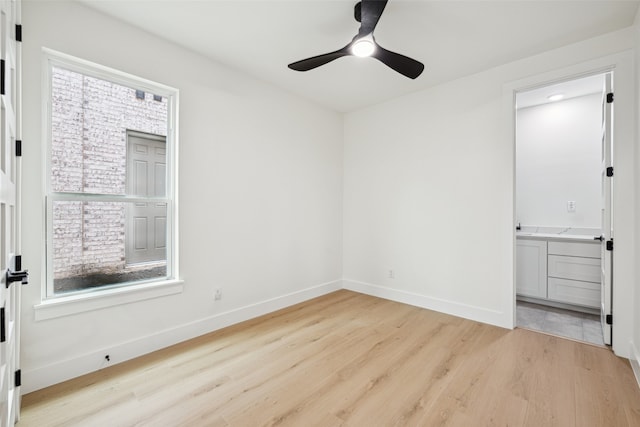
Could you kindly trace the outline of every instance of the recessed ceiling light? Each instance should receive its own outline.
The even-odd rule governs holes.
[[[361,39],[354,43],[352,47],[352,51],[354,55],[360,57],[364,57],[371,56],[375,50],[375,46],[373,42],[369,40],[365,39]]]
[[[554,94],[547,97],[548,100],[553,102],[556,101],[560,100],[564,98],[564,95],[562,94]]]

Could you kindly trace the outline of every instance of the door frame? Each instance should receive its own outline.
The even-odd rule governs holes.
[[[4,125],[0,130],[3,140],[1,157],[4,162],[4,170],[0,171],[0,200],[2,207],[0,211],[0,239],[2,243],[0,266],[0,304],[2,308],[2,331],[3,341],[0,345],[0,359],[3,366],[0,391],[0,424],[13,426],[20,419],[21,393],[21,364],[20,359],[21,301],[22,285],[27,283],[28,276],[22,266],[21,200],[22,176],[22,158],[18,151],[18,141],[22,141],[22,47],[21,40],[18,36],[18,25],[21,25],[21,0],[2,3],[2,11],[7,18],[0,29],[5,37],[2,55],[4,70],[4,92],[0,98],[7,112]],[[14,277],[17,281],[9,280],[9,271],[17,273]]]
[[[605,136],[611,136],[612,114],[607,115],[605,108],[611,109],[611,104],[607,103],[607,93],[613,92],[613,76],[615,71],[613,70],[603,72],[583,75],[575,79],[564,79],[535,87],[533,90],[555,87],[553,92],[562,91],[561,84],[570,83],[584,78],[599,77],[601,81],[599,91],[587,95],[599,95],[598,106],[602,115],[597,118],[599,143],[598,148],[599,155],[603,156],[609,152],[605,167],[602,160],[598,163],[598,171],[601,179],[597,188],[592,189],[598,191],[599,204],[598,209],[599,223],[600,227],[597,236],[603,235],[607,238],[613,238],[611,220],[608,221],[609,226],[605,228],[605,218],[611,218],[612,208],[610,190],[606,197],[601,193],[605,189],[604,182],[608,183],[609,189],[612,189],[612,178],[603,176],[601,172],[611,165],[611,147],[605,151]],[[611,345],[611,325],[607,326],[609,331],[605,331],[605,317],[611,313],[611,291],[613,287],[612,276],[612,267],[610,261],[612,253],[604,250],[606,243],[601,239],[599,246],[601,255],[599,264],[600,276],[600,287],[599,292],[601,296],[600,307],[600,319],[603,332],[604,344]],[[570,308],[570,304],[554,301],[547,304],[557,308]],[[529,295],[523,294],[521,286],[520,300],[528,301]],[[547,275],[545,270],[544,279],[544,291],[547,292]],[[591,309],[581,309],[576,306],[576,311],[589,313]],[[518,263],[516,262],[516,288],[518,287]],[[521,91],[516,92],[516,102],[519,95],[530,91],[528,90]],[[600,119],[607,118],[606,133],[603,129],[604,122]],[[516,192],[514,198],[517,206],[520,195]],[[517,240],[516,246],[522,248],[523,240]],[[516,127],[518,119],[518,109],[515,105]],[[518,186],[517,178],[518,165],[516,160],[516,190]],[[518,140],[516,135],[515,145],[517,156]],[[531,225],[555,225],[553,224],[527,224]],[[548,267],[551,271],[551,257]],[[516,251],[516,261],[520,254]],[[546,257],[546,239],[545,241],[545,259]],[[606,198],[607,203],[602,203]],[[604,231],[608,228],[608,232]]]
[[[510,225],[512,238],[512,266],[511,283],[505,295],[506,323],[513,329],[516,323],[516,233],[515,154],[516,146],[515,119],[515,93],[579,78],[613,71],[615,75],[616,107],[616,114],[613,125],[615,142],[614,162],[617,182],[633,182],[634,160],[635,111],[634,98],[633,53],[631,49],[619,53],[584,62],[567,67],[530,76],[523,79],[503,84],[503,108],[505,124],[505,138],[512,150],[512,221]],[[625,230],[624,234],[618,233],[614,254],[616,261],[613,266],[613,275],[616,279],[616,290],[613,295],[612,308],[614,314],[612,350],[619,356],[629,357],[630,351],[629,343],[633,335],[633,291],[634,266],[633,251],[635,231],[634,216],[635,206],[625,206],[623,201],[634,200],[634,185],[616,185],[614,189],[613,216],[616,228]]]
[[[612,335],[613,330],[612,325],[606,326],[607,320],[612,314],[612,297],[614,285],[613,268],[613,251],[608,250],[609,243],[613,244],[615,232],[613,218],[613,191],[615,187],[615,178],[607,173],[610,167],[614,172],[615,168],[613,155],[615,147],[612,130],[615,117],[614,99],[611,103],[608,96],[615,91],[614,72],[604,75],[604,84],[601,102],[602,119],[601,124],[601,153],[600,178],[601,190],[600,194],[601,232],[600,238],[601,254],[601,283],[600,320],[605,344],[611,345]]]

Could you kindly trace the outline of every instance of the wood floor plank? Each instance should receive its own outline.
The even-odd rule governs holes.
[[[575,368],[575,378],[576,422],[576,426],[592,427],[609,425],[613,426],[626,425],[627,419],[624,407],[619,404],[618,397],[616,390],[617,385],[612,382],[610,376],[581,368]]]
[[[640,426],[640,392],[628,361],[615,356],[610,350],[521,329],[508,330],[352,292],[340,291],[176,345],[175,346],[24,396],[20,426],[301,426],[588,426]]]

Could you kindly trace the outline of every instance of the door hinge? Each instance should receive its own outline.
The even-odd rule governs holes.
[[[605,320],[606,324],[611,325],[613,324],[613,318],[612,314],[607,314]]]
[[[607,167],[606,172],[606,176],[608,177],[612,177],[614,174],[614,169],[611,165],[610,167]]]
[[[22,42],[22,25],[20,24],[16,24],[15,27],[15,37],[16,41],[21,42]]]
[[[14,379],[14,386],[16,387],[20,387],[21,385],[21,371],[19,368],[16,372],[15,370]]]
[[[606,250],[611,251],[613,251],[613,247],[614,247],[613,243],[613,239],[611,239],[606,242]]]
[[[20,140],[16,140],[15,153],[16,157],[21,157],[22,155],[22,141]]]
[[[608,93],[606,99],[607,103],[613,103],[614,101],[614,93]]]
[[[6,321],[5,317],[6,313],[5,307],[1,307],[3,308],[0,308],[0,342],[5,342],[6,340]]]
[[[4,59],[0,59],[0,95],[4,95],[5,93],[5,61]]]

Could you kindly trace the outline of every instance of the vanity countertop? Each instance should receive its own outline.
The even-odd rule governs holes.
[[[600,242],[594,239],[602,234],[599,229],[588,228],[554,227],[522,226],[521,229],[516,231],[516,237],[519,238],[546,239],[592,242],[598,243]]]

